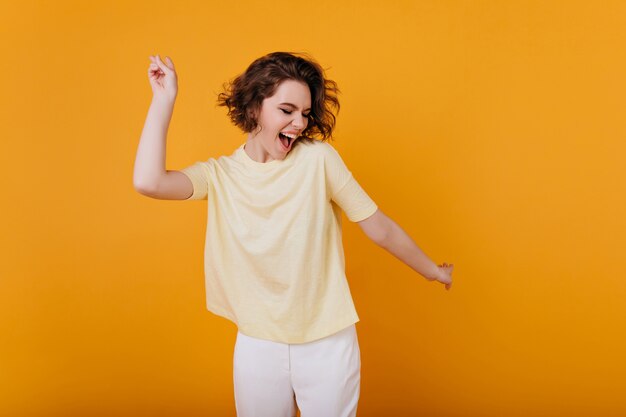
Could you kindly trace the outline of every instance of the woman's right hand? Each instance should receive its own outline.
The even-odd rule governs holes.
[[[166,64],[161,60],[159,55],[154,56],[150,56],[151,63],[148,72],[149,80],[153,93],[153,97],[158,98],[162,98],[169,101],[175,101],[177,94],[178,87],[177,82],[177,77],[174,65],[172,61],[169,57],[166,57]]]

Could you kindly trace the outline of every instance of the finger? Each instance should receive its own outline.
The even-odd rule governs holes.
[[[155,64],[151,64],[149,68],[148,73],[151,76],[160,76],[164,74],[162,70]]]
[[[174,65],[170,57],[168,56],[166,56],[166,62],[169,68],[173,70],[175,69]]]
[[[157,63],[160,69],[167,74],[171,73],[170,72],[170,69],[162,62],[159,55],[156,56],[157,62]]]

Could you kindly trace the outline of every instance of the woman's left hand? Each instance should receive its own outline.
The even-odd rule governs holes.
[[[447,291],[451,288],[452,282],[452,277],[451,275],[455,266],[452,264],[442,263],[444,264],[438,265],[438,269],[439,273],[435,280],[444,284]]]

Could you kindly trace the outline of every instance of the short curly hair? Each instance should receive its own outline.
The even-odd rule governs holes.
[[[222,84],[225,91],[218,95],[218,105],[228,107],[228,115],[234,124],[245,132],[250,132],[256,129],[258,125],[256,117],[259,113],[264,99],[272,96],[282,81],[289,80],[301,81],[309,86],[312,100],[307,126],[301,134],[301,138],[311,140],[324,140],[333,139],[332,134],[337,119],[331,108],[338,114],[340,107],[339,101],[337,96],[340,92],[336,82],[326,78],[323,68],[309,55],[305,53],[279,52],[272,52],[253,61],[244,73],[236,77],[232,82]]]

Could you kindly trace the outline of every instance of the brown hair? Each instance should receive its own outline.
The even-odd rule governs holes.
[[[218,95],[218,105],[227,107],[229,116],[234,125],[249,133],[259,126],[256,117],[261,108],[264,99],[272,96],[281,82],[288,79],[300,81],[308,85],[310,90],[312,101],[307,124],[301,135],[301,139],[315,140],[314,136],[319,136],[322,141],[332,138],[332,132],[335,126],[336,118],[330,108],[335,107],[337,115],[340,107],[337,95],[340,91],[334,81],[325,78],[324,70],[315,60],[305,53],[273,52],[259,58],[252,62],[245,72],[235,78],[232,82],[223,84],[224,91]]]

